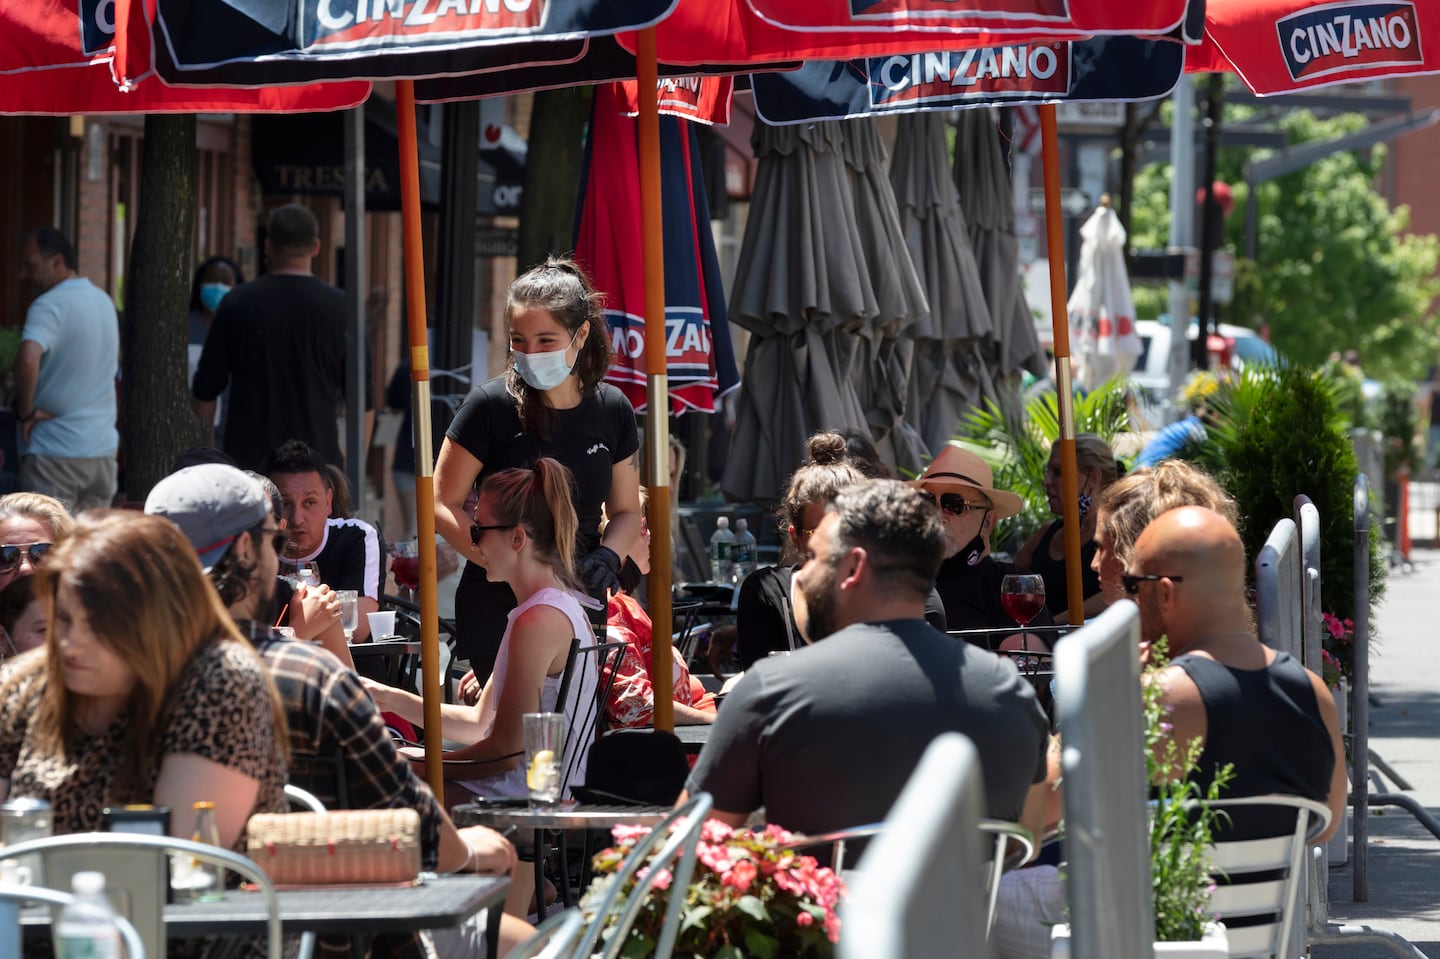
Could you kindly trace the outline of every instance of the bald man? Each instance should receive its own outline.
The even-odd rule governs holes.
[[[1135,545],[1134,566],[1122,579],[1140,606],[1143,641],[1167,637],[1171,664],[1157,675],[1182,753],[1193,738],[1204,742],[1198,765],[1202,782],[1209,783],[1218,767],[1232,763],[1235,776],[1220,798],[1236,798],[1274,793],[1299,796],[1325,803],[1332,811],[1331,825],[1319,842],[1337,831],[1346,805],[1347,781],[1337,712],[1330,692],[1321,679],[1290,656],[1259,643],[1246,597],[1244,548],[1236,529],[1220,515],[1204,507],[1182,507],[1162,514],[1146,528]],[[1270,835],[1293,828],[1294,819],[1243,820],[1238,816],[1228,838]]]

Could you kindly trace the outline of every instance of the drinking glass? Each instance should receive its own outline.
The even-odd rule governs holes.
[[[312,561],[298,563],[295,570],[295,578],[299,584],[311,586],[318,586],[322,583],[318,563]]]
[[[1020,627],[1021,649],[1028,650],[1028,635],[1025,628],[1045,606],[1045,589],[1043,579],[1039,574],[1008,574],[1003,577],[1001,587],[1001,601],[1005,612],[1013,618]]]
[[[358,590],[337,590],[336,595],[339,601],[342,627],[347,643],[353,642],[354,634],[358,626]]]
[[[564,713],[527,713],[523,715],[526,781],[532,806],[551,805],[559,801],[561,789],[560,767],[563,750]]]
[[[393,543],[393,557],[391,569],[397,588],[405,598],[414,599],[419,583],[418,543],[414,540]]]

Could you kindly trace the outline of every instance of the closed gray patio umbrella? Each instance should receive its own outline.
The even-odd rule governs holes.
[[[891,177],[905,239],[930,308],[928,317],[914,326],[915,352],[906,417],[932,451],[950,441],[962,414],[986,398],[999,400],[982,358],[979,344],[994,341],[994,328],[957,189],[951,175],[947,135],[948,121],[943,113],[929,112],[899,116]]]
[[[838,123],[775,127],[757,123],[751,138],[759,166],[730,302],[731,320],[752,333],[741,378],[734,428],[721,486],[731,497],[769,504],[779,500],[791,473],[803,461],[807,436],[820,429],[867,428],[850,367],[855,352],[839,348],[842,340],[863,329],[879,312],[866,267],[845,165]]]

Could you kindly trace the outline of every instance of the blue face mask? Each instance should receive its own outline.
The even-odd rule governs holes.
[[[220,302],[232,288],[230,285],[221,283],[208,283],[202,285],[200,289],[200,300],[205,310],[212,313],[216,311]]]
[[[569,345],[561,349],[527,354],[519,352],[513,353],[513,363],[516,370],[524,381],[532,388],[544,392],[555,388],[563,383],[570,374],[573,367],[567,356]],[[579,331],[572,338],[572,346]]]

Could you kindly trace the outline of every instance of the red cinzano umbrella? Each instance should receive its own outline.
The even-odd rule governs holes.
[[[1408,75],[1440,72],[1440,4],[1432,0],[1348,0],[1319,4],[1295,0],[1207,0],[1204,40],[1187,57],[1188,72],[1234,72],[1256,95],[1278,94],[1342,83],[1370,81]]]

